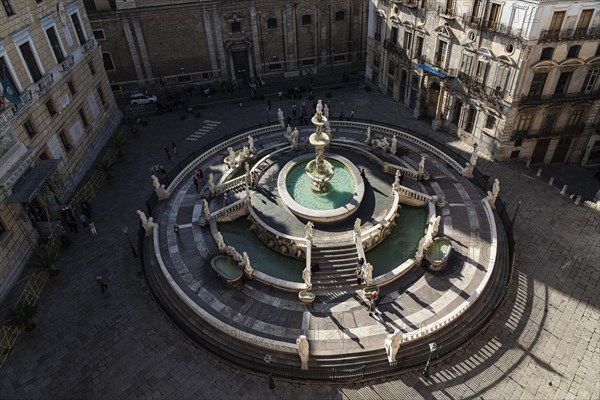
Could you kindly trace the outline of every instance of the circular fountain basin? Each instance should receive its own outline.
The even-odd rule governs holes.
[[[439,271],[445,268],[449,260],[450,256],[452,252],[452,246],[450,240],[446,238],[442,237],[438,237],[433,240],[432,245],[425,254],[425,258],[430,264],[429,268],[434,271]]]
[[[292,159],[284,166],[278,177],[278,191],[283,202],[291,212],[302,218],[323,223],[340,221],[350,217],[357,211],[364,196],[364,182],[357,167],[350,161],[344,157],[337,155],[327,155],[327,160],[333,164],[335,168],[334,176],[330,183],[330,190],[326,193],[315,192],[310,188],[311,180],[305,171],[305,166],[315,157],[309,153]]]

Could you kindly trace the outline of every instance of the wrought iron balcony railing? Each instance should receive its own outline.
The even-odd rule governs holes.
[[[522,40],[523,29],[519,28],[513,28],[509,26],[499,23],[498,21],[488,20],[468,14],[464,14],[462,18],[464,23],[470,27],[481,31],[499,35],[515,39]]]
[[[593,40],[600,39],[600,28],[590,28],[588,29],[576,29],[554,30],[542,30],[540,35],[539,42],[542,43],[559,42],[566,41],[589,40]]]
[[[522,96],[519,100],[519,105],[531,105],[553,103],[571,102],[575,101],[586,100],[592,100],[600,98],[600,90],[596,90],[588,93],[582,92],[562,93],[558,93],[546,95],[526,95]]]
[[[83,46],[83,52],[86,53],[93,49],[96,45],[96,41],[95,38],[91,37]]]
[[[396,44],[390,40],[385,40],[384,43],[384,49],[385,49],[389,52],[394,54],[401,58],[403,60],[407,62],[409,61],[409,57],[405,49],[397,44]]]
[[[65,59],[60,65],[61,70],[64,72],[68,71],[69,69],[73,67],[75,62],[74,57],[75,56],[71,55],[66,58]]]
[[[481,80],[476,77],[470,76],[462,72],[458,72],[458,78],[463,84],[470,94],[481,97],[489,102],[495,102],[499,100],[504,100],[507,93],[505,89],[498,86],[494,87],[488,86],[484,84]]]
[[[441,17],[447,19],[455,19],[460,16],[456,13],[455,6],[449,7],[440,5],[437,9],[437,14]]]
[[[38,88],[40,92],[47,90],[52,84],[54,80],[54,76],[53,76],[52,72],[48,72],[42,79],[37,82]]]

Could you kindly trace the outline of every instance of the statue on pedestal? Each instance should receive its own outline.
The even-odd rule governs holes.
[[[314,225],[312,221],[308,221],[306,225],[305,230],[306,231],[305,236],[307,240],[311,240],[312,242],[313,236],[313,227]]]
[[[367,130],[367,136],[365,142],[365,143],[370,144],[371,140],[371,127],[368,127]]]
[[[308,368],[309,354],[309,344],[305,335],[301,335],[296,341],[296,343],[298,347],[298,352],[301,359],[301,369],[303,370],[307,370]]]
[[[323,114],[328,120],[329,118],[329,108],[327,104],[325,104],[323,110]]]
[[[248,254],[244,251],[242,254],[243,262],[244,272],[247,278],[252,278],[254,269],[251,266]]]
[[[220,232],[217,232],[216,236],[216,240],[219,251],[224,252],[226,248],[226,247],[223,236],[222,235]]]
[[[476,165],[469,163],[471,162],[467,162],[465,165],[465,166],[462,171],[462,176],[469,178],[472,178],[473,173],[475,166]]]
[[[361,224],[362,222],[360,218],[356,218],[354,225],[354,233],[360,236],[361,232]]]
[[[432,237],[436,237],[438,233],[440,223],[441,219],[441,216],[438,216],[432,219],[432,226],[431,231]]]
[[[145,236],[149,236],[152,234],[154,226],[156,225],[153,221],[153,217],[151,217],[147,218],[145,214],[140,210],[135,211],[138,215],[140,219],[143,228],[144,228],[145,232]]]
[[[393,334],[388,335],[384,342],[384,346],[388,358],[388,362],[391,363],[395,362],[398,349],[399,349],[402,339],[402,334],[399,329],[395,329]]]
[[[285,128],[285,124],[283,111],[280,109],[282,108],[278,108],[277,117],[280,124],[282,128]]]
[[[292,133],[292,147],[295,151],[297,148],[298,144],[299,132],[297,128],[294,128],[293,132]]]
[[[364,280],[366,285],[368,286],[372,285],[373,277],[372,278],[373,269],[373,265],[367,262],[364,267]]]
[[[209,191],[211,195],[215,195],[214,194],[216,190],[213,172],[209,173],[208,181],[209,187]]]
[[[390,151],[392,155],[395,155],[397,151],[397,140],[396,135],[393,135],[393,137],[391,143]]]
[[[469,163],[474,166],[475,168],[478,157],[478,146],[476,142],[473,146],[473,151],[470,158]]]
[[[254,143],[254,140],[252,136],[250,134],[248,137],[248,144],[249,150],[251,154],[254,154],[256,151]]]
[[[210,213],[208,201],[205,199],[203,199],[203,210],[205,219],[208,221],[211,219],[211,213]]]
[[[425,171],[425,159],[422,155],[419,164],[418,173],[419,175],[423,175]]]
[[[499,179],[498,181],[497,177],[494,181],[493,187],[492,188],[492,192],[488,191],[488,195],[487,197],[490,204],[492,208],[495,208],[495,202],[498,196],[500,189]]]
[[[164,200],[168,198],[169,198],[169,194],[167,190],[165,189],[165,185],[163,184],[161,185],[158,179],[155,175],[152,175],[151,178],[154,190],[157,194],[159,200]]]
[[[311,277],[312,273],[310,267],[311,266],[306,266],[302,273],[302,277],[304,282],[306,286],[306,290],[311,290],[312,288]]]

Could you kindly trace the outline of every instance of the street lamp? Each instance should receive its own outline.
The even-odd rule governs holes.
[[[512,232],[514,225],[514,224],[520,207],[522,203],[522,199],[519,199],[515,212],[511,221],[510,222],[510,228]]]
[[[138,255],[132,243],[128,234],[128,228],[127,226],[123,226],[121,229],[122,231],[126,236],[133,255],[134,259],[138,259]]]
[[[431,342],[433,343],[429,343],[430,352],[429,355],[426,365],[422,372],[423,377],[426,379],[428,379],[429,375],[429,369],[432,353],[436,350],[437,346],[435,342]]]

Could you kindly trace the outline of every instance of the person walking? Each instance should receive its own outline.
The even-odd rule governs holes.
[[[171,156],[170,151],[166,146],[164,149],[164,150],[166,154],[169,161],[171,160]]]
[[[160,165],[159,168],[161,176],[161,177],[165,178],[167,174],[166,170],[165,170],[163,165]]]
[[[196,172],[196,175],[199,181],[203,181],[203,171],[201,167],[200,167],[198,168],[197,168],[195,172]]]
[[[278,96],[280,101],[282,100],[283,92],[281,90],[278,92]]]
[[[271,102],[269,99],[267,103],[268,107],[268,111],[271,111]]]
[[[180,229],[178,224],[174,224],[173,229],[174,232],[177,238],[177,240],[180,240]]]
[[[97,236],[97,231],[95,225],[93,221],[89,220],[88,223],[87,227],[93,235],[93,236]]]
[[[373,292],[368,296],[369,316],[373,316],[377,319],[377,315],[383,314],[377,308],[378,295],[377,292]]]
[[[358,261],[356,269],[357,283],[357,285],[361,285],[362,283],[363,275],[363,271],[364,259],[362,258],[361,257]]]
[[[101,289],[101,294],[104,295],[105,291],[108,287],[108,284],[103,280],[102,276],[97,276],[96,279],[97,284],[98,284]]]
[[[351,110],[350,119],[353,120],[355,116],[355,112],[354,109]]]
[[[172,141],[171,146],[172,146],[173,154],[176,155],[177,153],[177,149],[176,145],[174,141]]]
[[[197,175],[195,175],[193,179],[193,183],[197,192],[199,191],[199,183]]]

